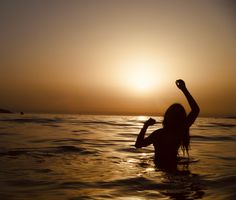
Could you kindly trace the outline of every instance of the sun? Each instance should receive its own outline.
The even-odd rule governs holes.
[[[138,91],[147,92],[151,90],[154,85],[154,78],[152,74],[148,71],[147,70],[149,69],[141,68],[137,68],[136,71],[134,71],[131,73],[129,79],[130,77],[129,83],[130,81],[130,87]]]
[[[125,83],[125,87],[134,92],[143,94],[144,93],[148,93],[153,91],[156,85],[158,79],[158,75],[156,72],[157,67],[156,63],[150,61],[138,59],[136,59],[136,60],[128,62],[124,65],[124,70],[122,74],[122,80],[124,85]]]

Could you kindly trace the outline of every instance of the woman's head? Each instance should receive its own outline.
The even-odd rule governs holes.
[[[190,139],[189,133],[189,129],[190,128],[186,127],[186,119],[187,117],[186,112],[184,108],[181,104],[175,103],[169,107],[165,113],[163,123],[163,127],[171,131],[169,132],[173,134],[174,134],[179,138],[181,146],[182,146],[183,150],[184,150],[188,151]]]
[[[167,128],[174,129],[183,127],[185,123],[186,117],[186,112],[184,108],[181,104],[175,103],[169,107],[165,113],[164,117],[163,126]]]

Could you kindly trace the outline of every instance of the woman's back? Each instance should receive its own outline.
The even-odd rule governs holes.
[[[172,167],[172,166],[177,164],[177,160],[178,150],[180,146],[180,140],[174,134],[167,130],[163,128],[164,129],[159,129],[158,132],[156,139],[153,144],[155,149],[155,163],[159,165],[158,166],[168,167]]]

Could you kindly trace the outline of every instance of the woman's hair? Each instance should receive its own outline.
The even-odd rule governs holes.
[[[175,103],[169,107],[165,113],[163,123],[163,127],[171,131],[170,132],[179,136],[180,141],[180,145],[183,151],[183,153],[187,152],[187,156],[190,142],[189,127],[186,127],[186,119],[187,117],[186,112],[184,108],[181,104]]]

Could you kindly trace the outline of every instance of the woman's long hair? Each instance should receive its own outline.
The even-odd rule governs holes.
[[[165,113],[163,123],[163,127],[168,130],[169,130],[171,134],[175,134],[175,136],[179,139],[181,150],[182,148],[184,154],[186,151],[188,156],[188,153],[190,142],[189,127],[186,126],[186,119],[187,117],[186,112],[184,108],[181,104],[175,103],[169,107]]]

